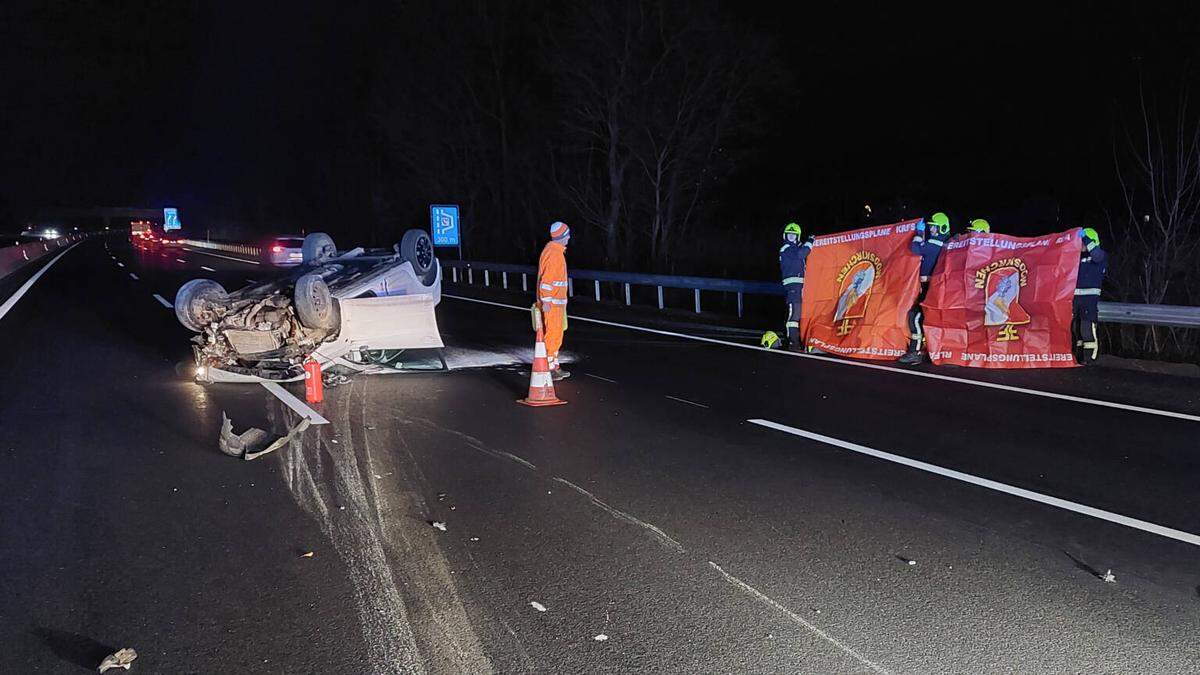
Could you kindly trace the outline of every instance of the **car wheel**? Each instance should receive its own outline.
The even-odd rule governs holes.
[[[302,258],[304,263],[318,263],[333,257],[337,255],[337,249],[332,239],[328,234],[321,232],[316,232],[307,235],[303,241],[302,250]]]
[[[411,263],[415,273],[422,282],[427,285],[432,282],[436,274],[436,261],[432,242],[428,233],[418,229],[409,229],[404,235],[400,244],[400,254],[404,260]]]
[[[327,285],[319,274],[312,273],[301,276],[297,281],[295,288],[295,306],[300,323],[309,329],[326,330],[331,330],[337,327],[339,320],[337,308]]]
[[[194,279],[181,286],[176,295],[174,307],[177,318],[183,326],[194,332],[202,332],[204,328],[211,320],[203,305],[207,302],[226,302],[228,295],[226,291],[219,283],[209,279]]]

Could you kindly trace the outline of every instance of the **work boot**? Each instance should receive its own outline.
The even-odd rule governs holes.
[[[907,352],[897,359],[897,363],[908,365],[918,365],[924,362],[924,354],[920,351],[915,350]]]
[[[551,372],[552,381],[560,381],[566,379],[570,377],[570,373],[566,371],[561,368],[554,368]]]

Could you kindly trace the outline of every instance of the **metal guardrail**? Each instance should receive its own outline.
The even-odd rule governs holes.
[[[253,245],[229,242],[217,242],[200,240],[187,239],[183,240],[186,245],[213,250],[223,251],[243,255],[257,257],[261,256],[261,248]]]
[[[595,301],[601,300],[601,282],[622,283],[625,305],[631,305],[631,286],[652,286],[657,288],[657,303],[659,310],[664,308],[663,288],[693,289],[693,306],[696,313],[701,313],[701,291],[736,293],[739,319],[743,314],[744,295],[784,295],[781,283],[687,276],[628,273],[591,270],[569,270],[569,296],[576,295],[576,280],[591,281]],[[1099,302],[1099,318],[1101,322],[1189,328],[1200,328],[1200,307],[1108,302]],[[536,267],[500,263],[442,260],[442,266],[451,269],[453,283],[458,283],[461,277],[469,284],[474,284],[476,272],[481,273],[484,286],[491,286],[493,274],[499,274],[502,288],[509,289],[509,275],[520,275],[522,291],[529,291],[529,277],[536,275]]]
[[[1099,320],[1103,322],[1188,328],[1200,328],[1200,307],[1109,302],[1099,302]]]

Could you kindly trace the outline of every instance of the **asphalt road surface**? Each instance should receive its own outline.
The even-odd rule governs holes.
[[[226,457],[215,448],[221,416],[281,432],[297,421],[296,413],[258,385],[199,385],[190,381],[188,337],[168,306],[180,284],[198,275],[218,279],[230,289],[272,273],[261,266],[195,251],[141,252],[114,238],[90,240],[0,283],[0,302],[50,264],[0,323],[0,634],[5,672],[84,672],[120,646],[138,650],[134,671],[154,673],[629,672],[1200,672],[1200,499],[1200,380],[1105,369],[988,373],[951,369],[883,369],[738,347],[714,328],[693,331],[709,341],[574,319],[566,336],[573,377],[557,387],[568,405],[534,410],[515,404],[528,384],[528,299],[496,293],[444,300],[437,311],[452,372],[363,377],[328,391],[319,412],[329,419],[277,452],[250,463]]]

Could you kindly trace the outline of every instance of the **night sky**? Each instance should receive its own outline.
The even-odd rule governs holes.
[[[721,218],[776,219],[794,213],[813,221],[853,224],[863,203],[902,203],[915,210],[947,209],[960,218],[983,215],[1019,231],[1056,210],[1064,220],[1094,217],[1114,199],[1111,144],[1115,117],[1135,102],[1140,81],[1169,108],[1182,85],[1195,80],[1200,47],[1200,16],[1195,3],[1080,3],[923,9],[908,3],[827,3],[816,9],[796,3],[786,11],[764,3],[736,3],[727,8],[731,20],[755,30],[771,47],[774,90],[757,104],[770,124],[717,196]],[[370,98],[376,51],[390,39],[378,18],[403,16],[405,3],[333,3],[101,2],[4,2],[0,46],[5,73],[0,111],[0,196],[9,208],[44,205],[181,205],[232,218],[251,218],[262,210],[302,220],[308,214],[338,212],[308,188],[344,160],[339,151]]]

